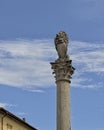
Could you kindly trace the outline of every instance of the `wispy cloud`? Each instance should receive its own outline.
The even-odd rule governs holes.
[[[104,83],[103,79],[104,73],[104,52],[103,54],[104,50],[104,44],[102,43],[90,43],[84,42],[72,41],[71,44],[71,54],[72,52],[71,56],[73,60],[73,62],[76,68],[76,71],[74,75],[73,76],[73,81],[72,79],[73,85],[74,87],[91,88],[95,88],[104,87]]]
[[[4,42],[4,41],[0,43],[0,78],[0,83],[3,84],[11,86],[19,87],[24,88],[30,88],[33,92],[33,88],[36,88],[42,86],[42,87],[46,87],[52,85],[52,81],[50,77],[51,73],[51,71],[49,63],[49,58],[52,58],[52,55],[54,55],[53,50],[54,52],[54,47],[53,49],[51,45],[50,47],[50,40],[43,40],[27,41],[19,40],[21,41]]]
[[[12,108],[13,106],[13,108],[17,106],[9,103],[4,102],[0,102],[0,107],[7,109],[8,108]],[[24,112],[16,112],[14,111],[15,114],[20,117],[20,116],[23,117],[21,116],[26,116],[28,114]]]
[[[14,113],[18,116],[26,116],[27,114],[28,113],[20,112],[16,112]]]
[[[7,103],[1,103],[0,101],[0,107],[6,108],[7,107],[13,107],[15,105]]]
[[[0,84],[9,85],[7,86],[17,87],[34,92],[45,92],[39,88],[43,89],[54,85],[54,79],[51,73],[52,73],[51,67],[49,63],[49,62],[53,61],[57,59],[56,50],[55,52],[53,41],[51,40],[19,40],[15,41],[0,41]],[[94,88],[99,87],[96,85],[99,85],[103,87],[104,81],[103,82],[104,70],[104,66],[103,68],[104,62],[104,47],[103,43],[89,43],[85,42],[71,41],[69,47],[69,52],[73,61],[73,65],[76,69],[74,76],[73,74],[72,85],[74,87],[90,88]]]

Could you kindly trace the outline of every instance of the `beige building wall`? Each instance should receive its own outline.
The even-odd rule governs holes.
[[[33,130],[33,129],[21,122],[9,116],[5,116],[3,114],[0,114],[0,130]],[[4,117],[3,119],[3,115]]]
[[[1,124],[2,120],[1,122],[2,116],[2,114],[0,114],[0,130],[2,130],[1,125],[2,127],[2,122]]]

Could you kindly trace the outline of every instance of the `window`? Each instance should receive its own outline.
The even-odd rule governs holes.
[[[11,124],[7,124],[7,130],[12,130],[12,125]]]

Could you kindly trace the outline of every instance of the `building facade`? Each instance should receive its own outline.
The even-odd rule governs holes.
[[[1,107],[0,108],[0,130],[38,130],[32,126],[25,121],[25,119],[21,119],[16,116],[10,112]]]

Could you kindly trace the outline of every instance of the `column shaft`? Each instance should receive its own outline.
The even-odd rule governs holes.
[[[70,95],[69,82],[65,81],[58,81],[57,84],[57,130],[71,130],[70,117]]]

